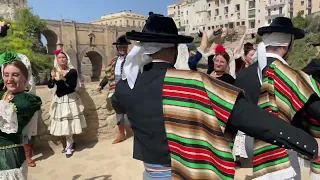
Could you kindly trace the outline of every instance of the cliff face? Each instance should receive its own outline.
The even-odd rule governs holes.
[[[24,8],[27,7],[27,0],[0,0],[0,16],[4,17],[5,19],[9,19],[13,20],[14,18],[14,13],[16,9]]]

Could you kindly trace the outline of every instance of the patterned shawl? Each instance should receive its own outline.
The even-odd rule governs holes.
[[[306,117],[302,119],[304,119],[310,134],[311,134],[315,137],[320,138],[320,123],[311,117],[306,114],[303,115]],[[308,160],[299,159],[300,165],[303,165],[308,164],[310,169],[310,179],[313,180],[319,180],[320,178],[320,161],[308,163],[301,163],[301,161],[306,161]],[[320,83],[315,80],[316,79],[309,78],[307,82],[311,85],[315,92],[320,96]],[[303,157],[302,154],[301,157]]]
[[[113,94],[115,90],[116,83],[115,82],[115,68],[118,57],[116,57],[112,59],[108,65],[106,69],[106,76],[109,83],[109,94]]]
[[[232,151],[228,142],[232,142],[232,137],[228,138],[225,132],[225,128],[237,98],[241,91],[237,88],[216,79],[212,79],[208,76],[202,73],[198,72],[178,70],[168,70],[165,76],[163,88],[163,104],[165,121],[165,125],[171,157],[172,175],[172,179],[192,179],[196,180],[215,179],[219,179],[230,180],[234,179],[235,167]]]
[[[302,71],[297,71],[292,69],[278,60],[275,60],[268,68],[264,76],[259,99],[258,104],[261,108],[266,110],[271,113],[290,123],[295,115],[306,103],[315,92],[312,86],[311,86],[313,79]],[[274,180],[280,180],[292,178],[296,175],[291,165],[289,157],[285,149],[274,145],[272,145],[260,140],[255,140],[254,148],[253,169],[253,178],[261,180],[271,179]]]

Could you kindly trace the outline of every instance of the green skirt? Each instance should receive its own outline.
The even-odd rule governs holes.
[[[22,180],[26,179],[26,175],[25,171],[27,170],[27,166],[25,169],[23,166],[26,160],[25,156],[24,149],[23,147],[15,147],[17,148],[12,148],[8,149],[0,150],[0,179],[3,180]]]

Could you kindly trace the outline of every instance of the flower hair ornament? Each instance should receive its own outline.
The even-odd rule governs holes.
[[[226,51],[225,47],[221,45],[218,45],[215,50],[215,54],[217,55],[218,54],[225,53]]]

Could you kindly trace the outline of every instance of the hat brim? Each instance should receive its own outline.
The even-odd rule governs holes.
[[[297,28],[291,28],[280,26],[265,26],[267,27],[262,27],[258,29],[258,33],[261,37],[262,36],[267,33],[279,32],[282,33],[290,34],[294,35],[295,39],[300,39],[304,38],[305,34],[306,33],[302,30]]]
[[[190,36],[178,35],[162,34],[156,33],[152,33],[138,32],[132,31],[134,32],[128,32],[126,33],[126,37],[127,39],[134,40],[142,42],[147,42],[164,43],[183,44],[191,43],[192,42],[194,38]]]
[[[130,45],[132,43],[130,42],[124,43],[120,43],[114,42],[113,45]]]

